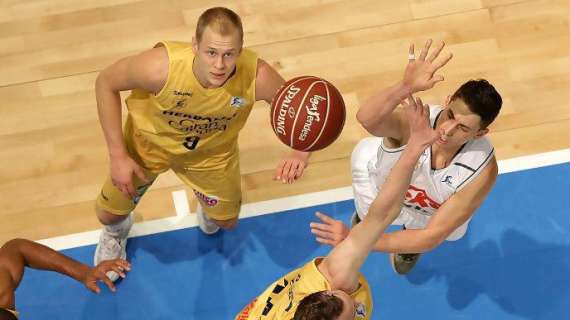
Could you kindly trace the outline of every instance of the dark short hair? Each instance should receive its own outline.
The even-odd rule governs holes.
[[[319,291],[306,296],[300,302],[295,312],[293,320],[335,320],[343,312],[343,303],[341,299],[336,296],[326,293],[326,291]]]
[[[197,23],[196,32],[195,36],[198,43],[200,42],[205,29],[209,26],[215,31],[223,35],[227,35],[233,32],[237,31],[241,41],[243,44],[243,29],[240,17],[233,11],[224,7],[216,7],[205,10],[200,16]]]
[[[459,87],[456,92],[452,95],[451,100],[460,99],[467,105],[470,111],[480,116],[481,120],[481,129],[485,128],[493,122],[499,113],[502,105],[502,98],[495,88],[487,80],[481,79],[470,80]]]
[[[9,311],[4,309],[5,308],[0,307],[0,320],[17,320],[17,318],[14,314]]]

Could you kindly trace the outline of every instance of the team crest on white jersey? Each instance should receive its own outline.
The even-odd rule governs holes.
[[[238,96],[232,96],[230,100],[230,106],[232,107],[239,108],[245,105],[246,103],[246,102],[245,98]]]
[[[446,183],[447,185],[452,186],[453,182],[451,181],[452,177],[451,175],[446,175],[444,179],[440,181],[443,183]]]

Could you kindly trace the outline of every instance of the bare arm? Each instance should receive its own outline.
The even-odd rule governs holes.
[[[102,71],[97,78],[95,86],[99,119],[107,145],[111,166],[111,174],[113,181],[122,192],[131,197],[136,196],[132,181],[132,173],[136,174],[144,180],[144,174],[128,154],[123,140],[122,129],[122,118],[120,92],[137,88],[143,89],[152,93],[156,93],[160,91],[166,82],[168,74],[168,56],[165,48],[157,47],[134,56],[123,58]]]
[[[402,253],[416,253],[429,251],[441,244],[451,233],[467,221],[481,205],[494,185],[498,174],[498,166],[494,157],[480,175],[459,192],[454,195],[441,206],[430,220],[425,229],[417,230],[404,230],[382,235],[374,247],[375,251]]]
[[[266,62],[260,59],[259,59],[258,63],[256,81],[256,100],[262,100],[270,104],[278,90],[285,82],[284,78],[272,67]],[[274,180],[280,180],[284,183],[292,183],[297,179],[301,177],[308,162],[311,153],[294,150],[291,150],[289,154],[282,159],[276,168],[274,175]]]
[[[382,189],[370,206],[367,217],[350,231],[348,237],[332,250],[318,267],[335,289],[340,289],[350,292],[355,289],[358,282],[358,271],[376,242],[385,230],[399,214],[405,193],[408,188],[414,168],[423,150],[437,139],[438,135],[429,127],[428,108],[419,101],[406,106],[412,132],[410,140],[402,154],[390,173]]]
[[[366,101],[359,110],[357,114],[357,119],[368,132],[376,136],[387,137],[398,141],[400,145],[406,144],[409,132],[404,114],[400,111],[396,110],[397,105],[409,95],[414,93],[432,88],[438,82],[443,81],[443,76],[434,74],[452,58],[451,54],[447,55],[443,58],[436,60],[444,47],[443,41],[428,58],[428,54],[431,44],[431,40],[428,40],[425,45],[418,58],[410,59],[406,67],[403,79],[396,84],[388,88],[383,90]],[[412,57],[414,56],[414,45],[410,45],[408,54]]]
[[[91,290],[98,293],[99,289],[96,284],[97,280],[105,282],[110,289],[114,290],[114,284],[104,275],[108,271],[116,271],[124,277],[124,271],[130,269],[128,262],[119,259],[107,261],[101,264],[96,268],[92,268],[60,253],[50,248],[35,242],[23,239],[13,239],[4,244],[0,250],[0,305],[14,310],[14,292],[22,279],[24,272],[24,267],[30,267],[36,269],[54,271],[68,276],[78,281],[83,283]]]

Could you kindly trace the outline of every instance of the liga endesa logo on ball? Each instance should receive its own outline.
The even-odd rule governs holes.
[[[344,102],[340,93],[331,83],[321,78],[310,76],[304,76],[289,80],[280,88],[271,104],[271,122],[275,133],[282,142],[294,149],[304,151],[314,151],[324,148],[332,143],[340,134],[344,125],[345,117],[345,109]]]
[[[320,115],[318,111],[318,106],[319,102],[327,100],[323,96],[314,95],[313,97],[309,99],[310,103],[310,106],[306,106],[307,117],[300,135],[298,139],[302,141],[305,141],[307,137],[311,130],[312,125],[314,121],[320,122]]]

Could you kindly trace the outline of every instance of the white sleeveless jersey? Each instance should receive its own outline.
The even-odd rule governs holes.
[[[413,216],[421,215],[427,218],[434,214],[441,205],[455,193],[459,191],[480,174],[480,173],[489,162],[494,154],[494,149],[489,140],[483,137],[465,143],[460,150],[446,168],[434,170],[431,165],[431,147],[426,149],[420,157],[413,174],[410,186],[406,194],[402,209]],[[367,164],[371,179],[374,187],[379,191],[384,183],[392,168],[400,157],[404,147],[393,149],[387,148],[382,140],[377,154],[377,158]],[[443,108],[439,106],[430,106],[430,122],[433,128]]]

